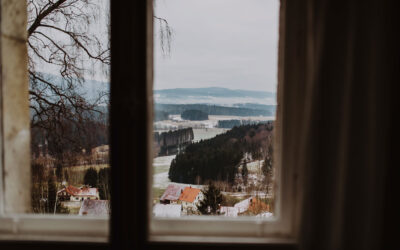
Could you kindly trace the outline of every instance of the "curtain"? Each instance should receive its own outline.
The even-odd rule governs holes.
[[[394,234],[390,231],[392,210],[390,190],[393,183],[393,155],[394,107],[393,86],[396,82],[398,67],[398,43],[394,38],[398,32],[394,23],[395,15],[394,9],[388,1],[343,1],[331,0],[287,1],[283,0],[281,15],[280,51],[280,66],[279,81],[282,98],[279,105],[282,113],[282,166],[289,165],[296,166],[296,202],[297,210],[295,228],[301,249],[384,249]]]

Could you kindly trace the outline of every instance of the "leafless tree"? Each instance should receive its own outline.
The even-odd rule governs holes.
[[[102,68],[106,71],[110,62],[110,54],[109,39],[102,39],[94,32],[90,30],[92,24],[96,22],[100,7],[97,0],[28,0],[28,49],[29,53],[28,68],[30,83],[30,89],[31,127],[40,129],[45,132],[47,136],[51,135],[55,144],[62,146],[63,142],[76,143],[76,138],[85,133],[84,129],[85,122],[91,120],[94,112],[101,113],[97,108],[100,103],[106,100],[105,93],[99,93],[98,97],[92,100],[85,99],[83,86],[85,74],[93,73],[93,68]],[[41,72],[43,68],[50,68],[54,73],[52,75]]]
[[[28,66],[30,81],[30,102],[32,131],[41,135],[35,137],[46,137],[52,150],[58,149],[60,158],[66,146],[77,149],[82,148],[82,138],[86,138],[93,128],[92,122],[94,117],[104,121],[108,119],[101,117],[104,110],[99,108],[101,103],[106,104],[108,93],[100,92],[90,100],[85,97],[85,91],[83,87],[86,75],[97,74],[99,69],[106,75],[110,64],[110,54],[109,31],[109,13],[104,12],[106,1],[92,0],[27,0],[28,10],[28,51],[29,55]],[[154,16],[160,27],[160,38],[161,47],[164,53],[169,53],[171,44],[172,31],[166,19]],[[50,69],[52,74],[43,73],[43,69]],[[93,30],[93,26],[103,31]],[[105,24],[100,27],[97,23]],[[108,19],[107,21],[98,19]],[[91,126],[86,125],[91,122]]]

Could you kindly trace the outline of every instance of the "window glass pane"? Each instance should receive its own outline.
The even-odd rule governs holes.
[[[272,155],[277,83],[278,26],[279,0],[250,0],[246,1],[234,0],[189,0],[183,1],[171,0],[167,1],[157,0],[155,4],[154,31],[154,127],[153,174],[152,194],[153,202],[153,217],[176,217],[202,215],[214,215],[231,217],[252,216],[267,218],[274,215],[274,169]]]
[[[110,63],[109,36],[109,2],[105,0],[80,0],[64,1],[28,0],[28,59],[31,129],[32,212],[43,214],[54,213],[93,216],[101,216],[110,214],[109,200],[110,196],[109,133],[109,67]]]

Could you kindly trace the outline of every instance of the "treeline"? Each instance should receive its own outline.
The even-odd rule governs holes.
[[[240,107],[229,107],[212,105],[202,104],[155,104],[155,111],[158,112],[162,111],[171,114],[181,114],[187,110],[199,110],[208,114],[209,115],[220,115],[243,116],[273,116],[275,113],[276,105],[264,105],[262,109],[261,108],[257,109],[244,108]]]
[[[169,113],[168,113],[164,111],[159,110],[155,110],[154,113],[154,121],[158,122],[156,121],[168,120],[169,118]]]
[[[100,113],[95,111],[88,111],[85,119],[79,120],[75,120],[51,117],[51,116],[41,122],[36,122],[36,126],[31,127],[31,149],[33,160],[41,156],[50,156],[56,159],[57,163],[65,166],[77,164],[79,160],[86,155],[90,155],[93,148],[99,146],[109,144],[109,128],[107,112],[103,112],[105,109],[104,107]]]
[[[159,133],[160,132],[154,132],[154,152],[159,156],[175,154],[179,151],[177,150],[183,149],[187,145],[191,143],[194,138],[193,128],[185,128],[177,130]]]
[[[218,120],[218,125],[216,125],[220,128],[232,128],[236,126],[244,125],[248,125],[264,123],[271,122],[269,121],[251,120],[246,120],[233,119],[229,120]]]
[[[111,168],[107,167],[108,168],[102,168],[98,171],[95,169],[91,167],[91,168],[87,169],[84,176],[84,184],[89,186],[98,188],[99,192],[100,200],[111,200]]]
[[[196,121],[208,120],[208,114],[200,110],[186,110],[182,112],[181,117],[182,119]]]
[[[202,184],[206,183],[210,180],[217,181],[224,181],[233,184],[244,153],[247,152],[251,154],[254,159],[263,159],[267,153],[267,149],[271,142],[273,123],[269,121],[267,124],[247,125],[236,127],[211,139],[205,140],[191,144],[182,152],[178,154],[171,164],[169,171],[169,179],[174,182],[194,184]]]

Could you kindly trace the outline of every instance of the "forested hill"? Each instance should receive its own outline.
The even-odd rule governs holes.
[[[262,159],[266,156],[267,148],[271,145],[272,139],[273,122],[268,122],[267,124],[247,125],[236,127],[211,139],[205,140],[189,145],[183,152],[179,153],[171,163],[169,171],[169,177],[171,181],[175,182],[195,184],[200,184],[207,183],[208,180],[225,181],[229,183],[233,183],[241,161],[245,152],[250,152],[254,159]]]
[[[273,116],[275,113],[276,105],[261,105],[262,108],[254,109],[256,108],[233,107],[220,106],[203,104],[155,104],[155,110],[158,112],[165,112],[171,114],[180,114],[187,110],[199,110],[208,114],[209,115],[219,115],[240,116]]]

